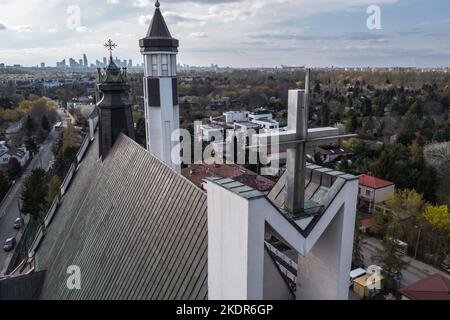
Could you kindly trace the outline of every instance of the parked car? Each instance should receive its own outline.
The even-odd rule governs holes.
[[[24,222],[22,218],[17,218],[14,222],[14,229],[17,229],[15,230],[21,229],[24,224]]]
[[[14,249],[16,243],[16,239],[14,238],[7,238],[5,242],[3,247],[4,251],[8,252]]]
[[[354,280],[365,275],[368,272],[364,269],[362,268],[358,268],[353,270],[350,272],[350,278],[349,287],[352,287],[353,283]]]

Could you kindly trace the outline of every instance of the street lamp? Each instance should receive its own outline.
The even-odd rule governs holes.
[[[416,229],[418,229],[418,235],[416,243],[415,250],[414,259],[418,258],[417,257],[417,253],[418,251],[419,241],[421,232],[421,228],[420,227],[416,225],[415,228]]]

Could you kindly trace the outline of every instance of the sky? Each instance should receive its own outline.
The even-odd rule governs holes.
[[[336,66],[407,67],[450,67],[450,1],[446,0],[228,0],[160,0],[163,15],[173,36],[180,40],[178,61],[183,64],[206,66],[213,63],[221,66],[240,67],[272,67],[280,65],[322,67]],[[0,62],[8,64],[36,65],[42,62],[54,67],[56,62],[71,57],[79,60],[85,52],[91,64],[109,54],[103,46],[107,39],[112,38],[118,46],[113,55],[123,59],[133,59],[134,64],[142,61],[137,41],[145,36],[155,8],[153,0],[0,0]],[[374,4],[379,7],[379,16],[374,12],[367,9]]]

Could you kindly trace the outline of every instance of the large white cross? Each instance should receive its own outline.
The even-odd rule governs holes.
[[[297,214],[304,212],[305,204],[305,182],[307,146],[313,143],[320,145],[333,141],[337,142],[339,138],[345,138],[354,136],[356,135],[339,135],[339,129],[334,127],[328,127],[308,129],[309,110],[310,74],[310,69],[306,69],[305,90],[289,90],[288,103],[288,130],[284,132],[261,134],[256,136],[256,145],[260,147],[265,147],[282,146],[287,148],[286,198],[285,207],[290,213]]]

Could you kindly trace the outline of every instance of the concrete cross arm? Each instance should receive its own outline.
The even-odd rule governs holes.
[[[268,146],[282,146],[288,148],[294,148],[300,143],[305,142],[305,139],[299,139],[296,130],[290,130],[274,133],[261,134],[253,136],[252,139],[251,148],[263,147]],[[306,142],[311,142],[330,139],[335,140],[342,138],[353,136],[354,135],[339,135],[339,129],[332,127],[325,127],[321,128],[312,128],[308,129],[308,136]]]

